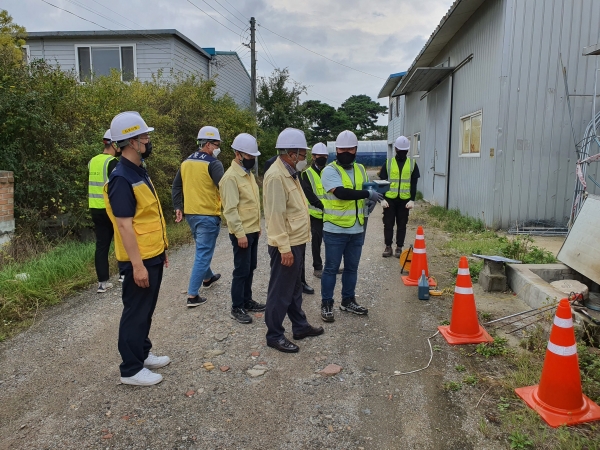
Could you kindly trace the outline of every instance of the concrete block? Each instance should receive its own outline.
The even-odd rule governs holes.
[[[501,292],[506,290],[507,286],[507,281],[504,267],[504,263],[484,260],[484,266],[479,275],[479,283],[483,290],[489,292]]]
[[[563,270],[567,267],[562,264],[507,264],[506,268],[507,280],[510,287],[523,301],[533,308],[536,308],[557,302],[561,299],[566,297],[565,294],[553,288],[548,282],[558,280],[557,272]]]

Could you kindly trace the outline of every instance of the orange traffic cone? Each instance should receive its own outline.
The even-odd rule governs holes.
[[[575,424],[600,420],[600,407],[582,393],[580,374],[572,316],[570,305],[567,299],[563,299],[559,303],[548,343],[540,384],[532,386],[515,389],[516,394],[523,399],[527,405],[533,409],[552,427]]]
[[[413,249],[413,253],[408,276],[401,276],[404,285],[409,286],[418,286],[418,280],[421,276],[424,269],[425,275],[429,277],[426,251],[424,234],[422,226],[419,226],[417,230],[415,241]],[[434,280],[429,279],[429,285],[431,286],[435,284]]]
[[[493,342],[493,339],[479,323],[478,320],[474,296],[467,258],[463,256],[460,260],[459,265],[452,310],[451,320],[449,326],[438,326],[439,331],[450,344],[473,344],[485,342]]]

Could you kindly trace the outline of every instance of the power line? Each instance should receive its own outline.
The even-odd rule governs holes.
[[[206,12],[196,5],[190,0],[185,0],[189,3],[196,8],[209,17],[220,25],[237,35],[240,34],[223,24]]]
[[[243,30],[243,28],[239,27],[240,26],[226,17],[215,8],[206,1],[204,0],[202,0],[203,2],[204,3],[212,9],[218,14],[233,25],[241,30]]]
[[[261,46],[265,52],[266,57],[272,62],[272,65],[277,66],[277,65],[275,61],[267,47],[266,43],[259,30],[258,36],[259,40],[258,41]]]
[[[234,14],[226,8],[217,0],[215,0],[217,4],[218,4],[236,19],[240,22],[245,26],[246,26],[246,21],[240,19]]]
[[[384,80],[385,78],[380,77],[358,69],[352,67],[330,58],[314,51],[294,41],[271,30],[260,24],[258,26],[263,28],[279,37],[288,41],[310,52],[330,61],[337,64],[352,70],[380,79]]]
[[[247,21],[248,20],[244,15],[244,14],[239,11],[239,10],[227,0],[223,0],[239,13],[242,18]]]

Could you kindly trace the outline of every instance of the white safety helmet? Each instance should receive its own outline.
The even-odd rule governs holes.
[[[103,137],[103,141],[104,140],[112,141],[111,132],[109,128],[105,133]]]
[[[335,142],[335,148],[353,148],[358,146],[358,140],[355,134],[351,131],[345,130],[338,135]]]
[[[236,136],[231,146],[235,150],[253,156],[260,156],[256,139],[251,135],[247,133],[242,133]]]
[[[129,111],[127,112],[123,112],[114,117],[111,123],[110,130],[111,140],[118,142],[126,140],[142,134],[154,131],[154,128],[148,126],[138,112]]]
[[[306,139],[304,134],[301,130],[293,128],[285,128],[279,135],[276,142],[275,148],[280,149],[308,149]]]
[[[408,138],[404,136],[400,136],[395,140],[394,147],[399,150],[404,151],[408,151],[410,148],[410,142]]]
[[[217,128],[210,126],[203,126],[199,131],[197,138],[199,140],[206,140],[219,141],[221,140],[219,132]]]
[[[322,143],[318,143],[313,146],[311,153],[313,155],[329,155],[326,145]]]

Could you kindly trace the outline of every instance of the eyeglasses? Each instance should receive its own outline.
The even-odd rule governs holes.
[[[298,157],[302,159],[306,159],[307,154],[306,153],[302,154],[303,153],[298,153]]]
[[[210,141],[208,142],[217,148],[220,148],[221,143],[219,142],[221,141]]]

